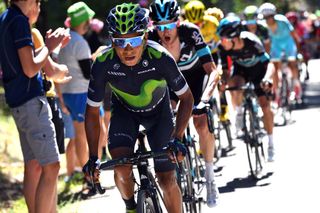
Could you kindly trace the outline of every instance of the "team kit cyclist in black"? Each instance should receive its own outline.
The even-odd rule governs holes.
[[[104,99],[106,84],[110,85],[112,92],[111,120],[109,130],[109,142],[108,147],[112,158],[129,157],[133,155],[136,141],[139,131],[140,124],[146,129],[149,145],[153,151],[159,151],[173,139],[173,144],[180,150],[186,149],[180,141],[191,115],[193,100],[192,94],[185,79],[179,70],[175,61],[165,48],[154,42],[147,40],[148,35],[147,28],[149,21],[149,11],[136,4],[124,3],[111,9],[107,17],[107,22],[112,41],[112,47],[104,50],[97,58],[92,67],[88,95],[85,123],[87,137],[89,146],[90,158],[83,170],[89,176],[94,180],[98,178],[99,161],[97,157],[100,126],[99,121],[99,108]],[[165,204],[168,212],[181,213],[182,199],[180,190],[176,182],[175,171],[175,163],[168,157],[159,157],[154,160],[156,174],[161,188],[163,192]],[[135,212],[136,204],[134,197],[134,183],[131,165],[115,167],[115,182],[126,205],[127,212]],[[170,103],[168,85],[180,100],[175,127],[173,121],[173,115]]]
[[[178,20],[180,13],[180,8],[176,0],[156,0],[150,4],[150,16],[154,25],[153,29],[149,34],[149,38],[158,42],[168,50],[175,59],[192,92],[194,100],[195,107],[200,108],[210,100],[216,85],[219,78],[219,74],[212,58],[210,49],[204,41],[199,28],[194,24],[186,22],[182,22]],[[213,166],[215,140],[214,135],[209,132],[206,113],[201,115],[193,116],[193,122],[197,132],[199,134],[200,148],[204,157],[206,168],[205,174],[207,193],[207,205],[212,208],[217,204],[218,196],[218,189],[214,177],[214,164]],[[174,109],[178,101],[177,96],[172,91],[170,97]],[[208,79],[204,78],[208,75]]]
[[[249,81],[253,82],[255,86],[255,92],[258,96],[258,100],[263,112],[263,117],[264,127],[268,135],[269,144],[268,151],[268,161],[274,161],[273,126],[273,114],[270,105],[270,100],[267,98],[266,93],[270,88],[271,79],[274,71],[270,65],[269,67],[269,56],[266,52],[262,43],[257,36],[252,33],[245,31],[241,31],[241,22],[238,17],[230,16],[221,20],[220,24],[217,31],[221,40],[221,44],[219,45],[223,74],[221,81],[223,83],[227,82],[229,86],[240,86]],[[236,113],[236,126],[241,129],[243,114],[242,116],[243,110],[241,105],[242,101],[242,93],[239,91],[234,91],[235,95],[232,95]],[[227,56],[231,56],[233,63],[233,71],[229,79],[227,75],[228,68],[227,61]]]

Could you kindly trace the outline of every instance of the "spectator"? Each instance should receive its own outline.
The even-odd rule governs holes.
[[[63,101],[70,113],[72,118],[75,131],[75,145],[77,157],[79,159],[80,165],[82,168],[88,160],[88,150],[85,131],[84,120],[84,116],[86,104],[88,87],[90,75],[90,71],[93,55],[91,55],[91,51],[87,41],[85,40],[83,36],[89,29],[90,21],[95,14],[84,2],[77,2],[69,7],[67,11],[70,19],[70,28],[71,40],[67,46],[59,52],[58,59],[59,63],[65,64],[68,66],[72,79],[69,83],[61,85],[61,90],[63,97]],[[91,189],[90,184],[87,183],[89,191]]]
[[[3,71],[3,78],[6,102],[11,109],[19,134],[22,151],[25,163],[24,182],[23,192],[25,197],[29,212],[52,212],[56,211],[55,194],[57,183],[57,179],[60,166],[58,148],[56,142],[55,131],[54,126],[51,120],[51,111],[46,98],[45,99],[40,69],[46,67],[45,71],[48,76],[59,79],[64,77],[67,73],[67,69],[53,69],[52,64],[48,58],[50,53],[68,37],[64,28],[59,28],[53,32],[50,30],[47,32],[45,44],[40,50],[34,52],[34,47],[31,36],[31,32],[28,20],[32,12],[35,7],[39,8],[40,2],[37,0],[11,0],[11,6],[0,16],[0,30],[1,34],[0,39],[2,45],[0,49],[0,60]]]

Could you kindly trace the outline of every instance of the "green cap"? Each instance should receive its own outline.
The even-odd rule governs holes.
[[[88,5],[83,2],[77,2],[69,7],[67,11],[69,18],[70,16],[71,22],[71,27],[75,27],[86,21],[90,20],[95,14],[95,12],[88,7]]]
[[[320,17],[320,9],[319,9],[315,11],[315,15],[318,17]]]

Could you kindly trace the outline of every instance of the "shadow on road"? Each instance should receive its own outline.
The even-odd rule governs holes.
[[[274,174],[272,173],[274,172],[270,172],[266,174],[261,178],[262,179],[257,180],[250,176],[243,178],[236,178],[229,182],[227,182],[226,186],[220,187],[219,188],[219,192],[222,193],[226,193],[233,192],[238,188],[247,188],[258,187],[262,187],[270,185],[270,183],[266,183],[265,181],[261,181],[267,179]]]

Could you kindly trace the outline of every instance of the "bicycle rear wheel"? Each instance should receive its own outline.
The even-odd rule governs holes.
[[[258,119],[253,111],[252,107],[245,107],[244,116],[244,125],[245,139],[248,161],[249,165],[251,174],[255,179],[260,179],[263,175],[263,169],[265,161],[265,159],[263,145],[261,137],[259,135],[261,131],[260,128]]]
[[[222,125],[225,131],[228,144],[227,152],[228,151],[230,151],[234,149],[232,138],[231,128],[231,124],[229,120],[222,122]]]
[[[212,122],[213,131],[210,133],[213,133],[215,138],[215,147],[214,154],[215,162],[219,161],[222,155],[221,135],[221,133],[222,125],[219,119],[219,109],[216,101],[213,101],[211,110],[212,110],[211,116],[212,116],[211,122]]]
[[[159,202],[157,198],[156,191],[146,190],[141,190],[138,192],[137,207],[137,212],[140,213],[162,213],[162,211]]]
[[[291,116],[292,108],[292,104],[290,98],[290,92],[291,92],[289,83],[288,78],[286,74],[283,74],[282,76],[280,92],[280,106],[278,106],[282,109],[281,113],[282,112],[283,123],[284,127],[286,125],[288,120],[290,120]]]

